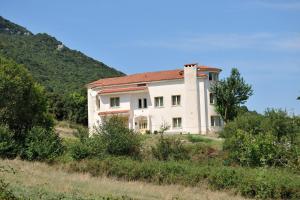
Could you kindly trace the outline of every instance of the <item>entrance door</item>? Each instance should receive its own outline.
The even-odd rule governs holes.
[[[146,131],[148,126],[147,121],[148,120],[140,120],[138,126],[139,124],[139,130],[143,135]]]

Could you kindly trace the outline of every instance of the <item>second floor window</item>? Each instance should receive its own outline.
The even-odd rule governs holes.
[[[214,104],[215,102],[215,97],[213,93],[210,93],[210,97],[209,95],[210,99],[210,104]]]
[[[110,107],[115,108],[115,107],[119,107],[120,105],[120,98],[118,97],[111,97],[110,100]]]
[[[147,108],[147,99],[145,98],[143,99],[138,99],[138,108],[141,108],[139,109],[143,108]]]
[[[163,97],[155,97],[154,102],[155,100],[155,107],[163,107]]]
[[[212,81],[218,81],[218,74],[217,73],[209,72],[209,80]]]
[[[175,95],[173,96],[172,97],[172,106],[179,106],[181,103],[181,96],[179,95]]]

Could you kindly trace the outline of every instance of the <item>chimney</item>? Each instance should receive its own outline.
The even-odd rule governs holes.
[[[199,133],[200,131],[199,126],[200,128],[199,105],[199,89],[197,75],[197,70],[198,64],[196,63],[194,64],[188,64],[184,65],[184,86],[185,105],[185,112],[184,116],[185,122],[185,128],[187,132],[194,133]]]

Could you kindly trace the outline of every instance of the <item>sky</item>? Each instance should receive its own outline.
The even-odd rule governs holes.
[[[287,110],[291,114],[300,114],[300,101],[295,99],[300,95],[300,0],[147,0],[47,0],[0,0],[0,15],[16,23],[25,27],[34,33],[48,33],[61,41],[70,48],[80,51],[93,58],[98,60],[127,74],[182,68],[184,64],[189,63],[218,67],[222,69],[221,78],[229,77],[230,71],[233,67],[237,67],[247,83],[251,84],[255,94],[250,97],[246,105],[249,109],[264,112],[266,108],[279,108]]]

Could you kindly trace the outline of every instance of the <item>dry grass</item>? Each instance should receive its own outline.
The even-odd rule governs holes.
[[[87,174],[70,174],[60,169],[56,166],[50,166],[43,163],[22,161],[17,159],[15,160],[0,160],[0,167],[8,170],[1,170],[0,175],[5,181],[9,183],[13,189],[21,188],[31,194],[31,198],[40,199],[44,197],[36,194],[42,191],[53,194],[57,194],[61,193],[79,196],[86,198],[97,198],[97,196],[121,196],[125,195],[133,198],[149,200],[152,199],[186,199],[190,200],[197,199],[201,200],[204,199],[209,200],[217,199],[232,200],[243,199],[242,197],[236,196],[229,192],[211,191],[203,186],[203,188],[187,187],[176,185],[161,186],[140,182],[126,182],[104,177],[92,177]]]

